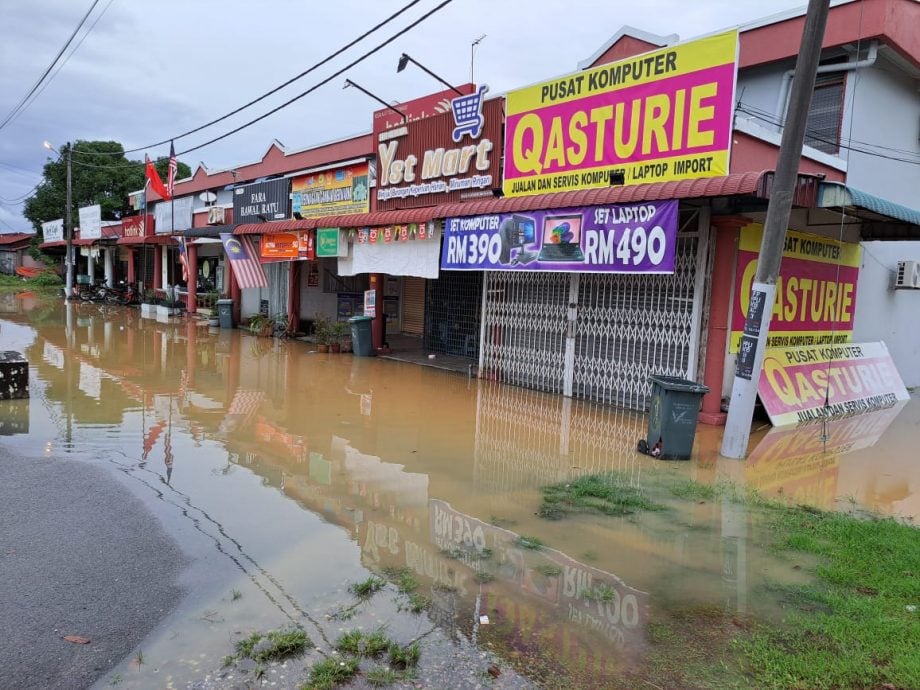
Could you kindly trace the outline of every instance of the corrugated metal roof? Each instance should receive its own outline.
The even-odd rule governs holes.
[[[167,235],[149,235],[151,236],[139,237],[122,237],[117,240],[116,244],[121,245],[170,245],[175,243],[174,237]]]
[[[822,208],[836,208],[855,207],[871,211],[877,214],[908,223],[920,226],[920,211],[882,198],[872,194],[835,182],[822,182],[819,187],[818,201],[817,205]]]
[[[8,233],[6,234],[0,234],[0,245],[5,245],[14,244],[26,240],[30,240],[34,235],[27,233]]]
[[[289,220],[251,224],[242,224],[236,227],[233,233],[238,235],[249,234],[272,234],[282,232],[299,231],[321,227],[332,227],[351,228],[384,226],[397,224],[424,223],[436,218],[439,207],[430,207],[384,211],[297,220]]]

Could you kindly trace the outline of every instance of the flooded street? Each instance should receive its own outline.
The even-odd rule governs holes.
[[[301,624],[316,647],[328,652],[344,630],[382,626],[402,643],[421,638],[423,654],[417,683],[422,687],[639,687],[659,676],[653,651],[664,626],[703,614],[713,630],[740,625],[751,616],[773,621],[779,614],[774,586],[804,582],[806,572],[769,550],[755,513],[730,495],[748,490],[825,510],[881,512],[911,522],[920,512],[920,466],[916,462],[920,402],[797,431],[760,429],[754,435],[748,461],[719,459],[720,428],[700,426],[692,462],[660,462],[634,451],[647,423],[641,415],[399,362],[315,352],[309,343],[261,338],[177,319],[161,324],[131,309],[0,294],[0,350],[20,350],[30,362],[31,400],[0,403],[0,448],[25,457],[70,458],[108,470],[149,508],[190,559],[180,582],[186,596],[142,644],[143,660],[128,658],[100,679],[96,687],[162,688],[229,687],[245,682],[239,670],[222,669],[222,661],[249,632]],[[614,472],[622,485],[661,504],[661,509],[624,516],[572,515],[558,521],[538,517],[543,487],[599,472]],[[374,573],[392,583],[368,601],[356,601],[347,588]],[[265,687],[298,687],[305,680],[290,665],[271,668]],[[417,580],[418,613],[396,583],[406,571]],[[686,496],[699,485],[733,490]]]

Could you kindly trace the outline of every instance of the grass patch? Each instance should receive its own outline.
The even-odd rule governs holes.
[[[376,687],[383,687],[394,684],[405,679],[404,675],[392,669],[383,667],[378,667],[368,671],[365,677],[369,684]]]
[[[662,505],[653,502],[644,496],[634,487],[626,485],[621,477],[615,473],[602,473],[581,476],[569,482],[564,482],[548,486],[543,488],[543,502],[538,511],[538,515],[546,519],[556,520],[561,519],[573,513],[584,513],[617,516],[629,515],[639,511],[655,511],[665,509]]]
[[[356,659],[340,659],[336,657],[330,657],[317,663],[312,667],[309,681],[299,690],[329,690],[352,680],[358,672],[360,662]]]
[[[345,633],[337,640],[335,647],[338,651],[355,656],[373,658],[381,655],[388,650],[393,643],[382,630],[377,630],[367,635],[359,630],[352,630]]]
[[[248,657],[258,662],[280,660],[303,653],[308,645],[313,645],[304,629],[291,627],[272,631],[266,633],[254,632],[248,637],[236,643],[236,657],[224,657],[224,665],[228,665],[234,661]]]
[[[366,580],[350,584],[347,590],[353,595],[361,599],[365,599],[369,598],[382,589],[386,584],[384,580],[375,576],[369,576]]]
[[[391,578],[398,590],[403,594],[409,594],[416,591],[419,586],[419,582],[413,574],[408,568],[398,568],[388,567],[383,571],[387,578]]]
[[[535,566],[534,570],[542,575],[549,577],[554,577],[562,574],[562,569],[556,565],[550,564],[542,564]]]
[[[814,572],[818,579],[815,584],[788,588],[791,601],[798,604],[782,627],[761,627],[739,644],[753,673],[765,687],[830,688],[920,687],[920,616],[906,608],[917,603],[920,592],[917,579],[920,574],[920,536],[916,528],[888,519],[864,520],[838,514],[817,512],[809,508],[774,508],[768,513],[778,549],[818,554],[822,560]]]
[[[671,493],[675,496],[682,499],[695,501],[700,500],[712,500],[716,497],[717,493],[716,487],[691,480],[685,480],[677,483],[670,487]]]
[[[236,601],[242,598],[242,594],[239,590],[233,589],[231,592],[231,601]]]
[[[430,599],[416,592],[413,592],[407,595],[407,607],[410,612],[417,614],[426,610],[430,605]]]
[[[518,536],[515,543],[518,547],[529,550],[540,550],[546,545],[538,538],[534,537]]]
[[[402,646],[393,642],[388,649],[390,666],[395,669],[400,670],[416,667],[420,659],[421,650],[418,644],[414,644],[406,646]]]

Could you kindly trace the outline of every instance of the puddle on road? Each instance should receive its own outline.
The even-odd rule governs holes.
[[[116,670],[123,687],[184,687],[216,674],[241,634],[298,621],[322,649],[350,627],[386,624],[389,635],[407,641],[424,634],[430,646],[422,664],[446,664],[453,653],[471,669],[467,684],[624,687],[642,676],[663,624],[699,615],[728,626],[750,616],[774,619],[778,611],[765,585],[802,582],[804,573],[764,548],[754,511],[722,494],[689,500],[675,496],[674,486],[727,483],[827,509],[872,510],[910,519],[920,512],[920,472],[910,448],[920,421],[920,403],[801,431],[759,431],[748,462],[718,458],[719,429],[700,427],[694,462],[665,464],[633,451],[646,426],[644,416],[391,361],[311,353],[307,343],[268,340],[176,321],[166,324],[144,319],[134,310],[1,297],[1,348],[23,350],[31,364],[32,400],[1,406],[3,445],[30,455],[70,452],[116,469],[196,560],[183,582],[190,594],[143,645],[144,665],[123,662]],[[576,516],[553,522],[536,517],[542,487],[594,472],[615,472],[620,483],[666,504],[666,510],[619,517]],[[422,615],[411,614],[393,585],[359,608],[353,621],[329,617],[351,601],[348,584],[393,569],[409,569],[430,605]],[[497,681],[483,675],[488,664],[476,649],[494,657],[505,672]],[[528,549],[520,537],[540,539],[541,549]]]

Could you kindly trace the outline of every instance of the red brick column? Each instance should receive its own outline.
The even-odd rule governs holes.
[[[197,310],[197,282],[198,266],[197,245],[190,243],[186,240],[186,248],[189,267],[189,272],[187,284],[187,314],[194,315]]]

